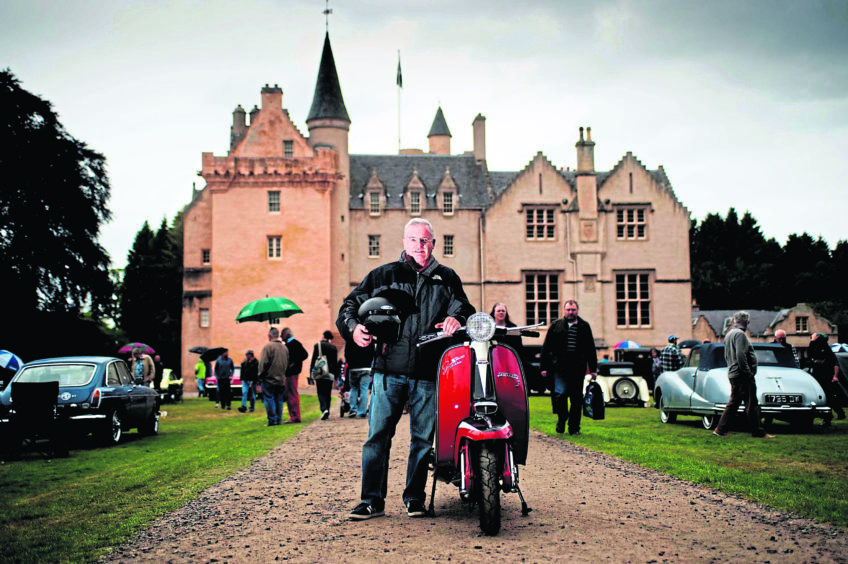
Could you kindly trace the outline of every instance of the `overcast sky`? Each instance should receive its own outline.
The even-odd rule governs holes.
[[[557,167],[575,167],[578,126],[592,126],[596,169],[609,170],[630,150],[649,170],[663,164],[679,199],[697,220],[712,212],[751,211],[766,235],[784,244],[787,234],[807,232],[832,244],[848,237],[845,163],[848,145],[848,1],[695,1],[561,0],[517,2],[510,0],[399,2],[395,0],[332,0],[329,30],[345,102],[351,118],[350,151],[355,154],[396,154],[399,104],[395,76],[399,49],[404,73],[401,100],[402,146],[426,149],[428,130],[440,103],[452,134],[452,153],[472,149],[471,120],[480,112],[486,117],[489,170],[519,171],[541,150]],[[136,233],[146,219],[155,228],[189,202],[194,181],[200,187],[201,151],[226,155],[233,108],[258,106],[263,84],[279,84],[284,92],[283,103],[304,135],[325,33],[324,0],[245,0],[233,1],[3,0],[0,4],[0,67],[9,67],[26,89],[51,101],[67,131],[107,157],[111,183],[113,219],[100,236],[115,265],[122,266]]]

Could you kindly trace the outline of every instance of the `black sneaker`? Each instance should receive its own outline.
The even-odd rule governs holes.
[[[356,506],[353,511],[349,515],[350,520],[365,520],[385,515],[384,510],[375,508],[367,503],[363,502]]]
[[[558,422],[556,425],[556,433],[561,434],[565,433],[565,423],[563,422]]]
[[[325,410],[322,415],[321,419],[323,420],[327,420],[329,418],[330,414],[329,410]]]
[[[408,516],[413,518],[422,517],[426,516],[427,512],[425,505],[420,501],[412,499],[406,503],[407,512]]]
[[[245,413],[247,410],[248,409],[244,406],[241,406],[237,408],[240,413]]]

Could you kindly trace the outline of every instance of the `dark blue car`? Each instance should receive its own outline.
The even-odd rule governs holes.
[[[137,427],[141,434],[154,435],[158,433],[160,412],[160,396],[155,390],[134,382],[127,364],[120,359],[109,357],[81,357],[48,358],[30,362],[20,369],[0,395],[0,420],[7,424],[14,424],[17,415],[14,392],[16,388],[22,393],[28,383],[41,383],[58,382],[58,399],[55,412],[56,423],[70,434],[79,435],[94,433],[102,443],[109,445],[119,443],[124,432]]]

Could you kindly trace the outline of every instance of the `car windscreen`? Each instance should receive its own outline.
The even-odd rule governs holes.
[[[791,350],[780,346],[771,346],[767,344],[762,345],[754,344],[754,349],[757,359],[758,366],[779,366],[789,368],[797,368]],[[708,356],[701,359],[701,368],[721,368],[728,367],[724,355],[724,346],[720,344],[709,348]]]
[[[95,374],[96,366],[89,364],[61,364],[59,365],[49,365],[25,366],[21,371],[16,380],[18,382],[43,382],[58,381],[61,387],[66,387],[83,386],[89,383]]]

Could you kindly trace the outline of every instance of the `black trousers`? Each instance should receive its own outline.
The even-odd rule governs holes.
[[[716,433],[722,434],[727,432],[742,402],[744,401],[746,418],[753,437],[763,437],[766,433],[762,426],[757,395],[756,381],[753,377],[747,378],[741,377],[730,379],[731,391],[730,398],[716,428]]]
[[[228,377],[227,379],[219,378],[217,382],[217,388],[218,400],[222,409],[230,408],[231,404],[232,393],[231,386],[231,381]]]
[[[316,385],[317,394],[319,402],[319,408],[322,412],[327,411],[330,409],[333,385],[334,381],[331,379],[320,379],[315,381]]]
[[[567,421],[569,433],[575,433],[580,431],[580,426],[582,414],[583,389],[583,385],[585,378],[585,374],[572,374],[567,376],[557,373],[555,375],[553,398],[555,410],[558,416],[558,422],[563,426]]]

